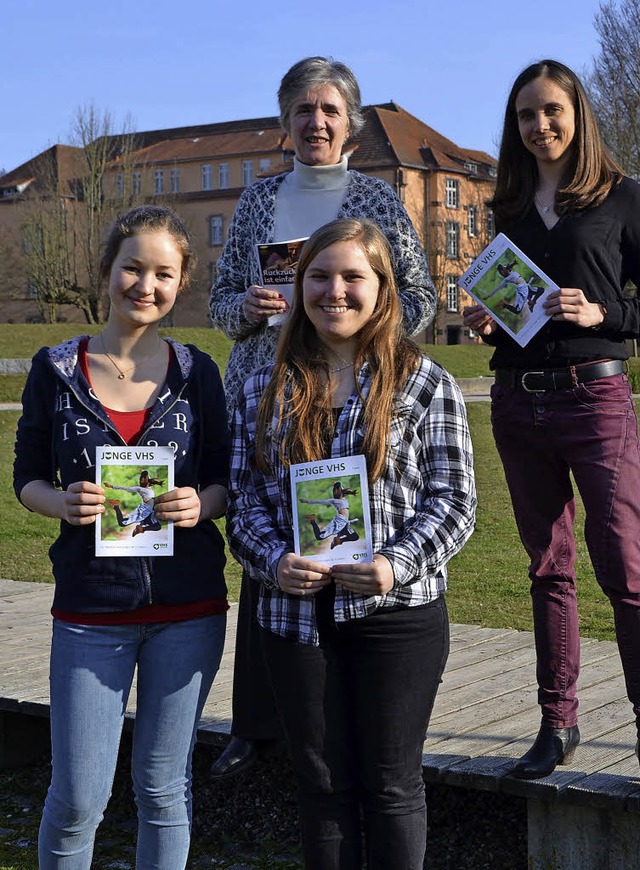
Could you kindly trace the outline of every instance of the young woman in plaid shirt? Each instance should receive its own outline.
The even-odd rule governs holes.
[[[426,844],[426,809],[421,760],[425,732],[448,652],[449,640],[445,601],[446,563],[471,534],[476,504],[470,440],[463,401],[455,381],[405,337],[389,247],[382,232],[372,222],[343,218],[320,228],[304,246],[297,274],[293,311],[283,330],[275,362],[248,379],[235,413],[228,532],[232,551],[261,588],[258,614],[276,695],[298,779],[301,829],[306,868],[359,870],[362,860],[361,809],[364,817],[365,849],[369,870],[422,868]],[[292,463],[363,453],[367,459],[374,561],[327,566],[294,554],[289,469]]]

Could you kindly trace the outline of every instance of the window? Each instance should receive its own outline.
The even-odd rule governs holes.
[[[459,224],[454,221],[447,221],[446,226],[446,256],[451,259],[457,259],[459,255]]]
[[[447,276],[446,304],[447,312],[458,312],[459,308],[459,289],[457,283],[457,278],[454,276]]]
[[[156,169],[154,172],[154,194],[162,194],[164,191],[164,173],[163,169]]]
[[[116,198],[124,198],[124,173],[118,172],[116,175]]]
[[[242,164],[243,184],[244,187],[251,185],[253,182],[253,160],[243,160]]]
[[[218,246],[223,244],[223,217],[220,215],[214,215],[209,217],[209,246]]]
[[[171,193],[179,193],[180,189],[180,169],[175,167],[170,169],[170,187]]]
[[[470,237],[475,237],[477,232],[477,211],[476,206],[469,205],[468,210],[468,233]]]
[[[466,169],[471,173],[475,175],[478,173],[478,167],[477,163],[471,162],[465,162],[464,165],[465,169]]]
[[[487,209],[486,213],[487,235],[489,240],[493,239],[495,235],[495,218],[492,209]]]
[[[261,173],[269,171],[271,167],[271,158],[261,158],[259,162],[259,168]]]
[[[132,194],[135,196],[139,196],[141,192],[141,172],[138,170],[134,170],[132,173]]]
[[[213,190],[213,179],[212,164],[204,164],[201,168],[202,186],[202,190],[204,191]]]
[[[219,185],[219,189],[227,189],[229,186],[229,167],[227,163],[220,163],[218,167]]]
[[[459,208],[459,182],[454,179],[446,179],[445,186],[445,203],[447,208]]]

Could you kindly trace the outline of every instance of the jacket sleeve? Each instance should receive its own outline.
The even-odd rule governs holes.
[[[259,375],[249,378],[239,398],[232,426],[232,454],[229,489],[229,505],[227,513],[227,538],[232,553],[252,577],[272,589],[278,588],[276,576],[278,562],[285,553],[293,551],[293,536],[290,528],[288,533],[277,520],[282,507],[283,494],[286,490],[276,477],[261,473],[255,466],[255,439],[257,407],[265,380]]]
[[[394,254],[396,280],[403,309],[405,329],[408,335],[415,335],[424,329],[434,318],[436,307],[436,291],[431,279],[426,258],[415,229],[403,205],[389,184],[379,179],[368,176],[359,176],[364,186],[360,194],[364,202],[363,215],[377,223],[388,238]],[[359,202],[352,200],[354,212],[351,216],[358,216],[355,212],[359,211]],[[343,209],[348,208],[350,201],[346,199]]]
[[[259,280],[255,263],[256,255],[253,249],[256,216],[253,201],[259,194],[251,188],[247,188],[239,199],[222,253],[216,265],[216,280],[211,289],[209,303],[212,325],[219,329],[230,339],[240,340],[257,331],[260,325],[252,324],[246,317],[242,308],[246,288]]]
[[[57,485],[57,471],[54,463],[52,446],[53,436],[52,429],[53,409],[56,393],[55,377],[42,358],[47,349],[43,349],[33,359],[22,397],[23,411],[18,423],[13,474],[14,490],[18,498],[25,485],[34,480],[45,480],[53,485]]]
[[[418,436],[423,447],[419,455],[419,464],[422,487],[418,494],[415,514],[401,529],[395,538],[379,550],[392,563],[396,585],[405,585],[425,574],[432,576],[441,571],[452,556],[460,550],[473,531],[477,504],[473,467],[473,454],[464,401],[457,385],[451,376],[444,372],[422,417],[418,430]]]
[[[200,418],[200,439],[197,447],[198,453],[198,487],[203,489],[212,484],[218,484],[227,487],[230,457],[230,442],[225,395],[219,370],[217,364],[206,354],[198,352],[199,365],[197,370],[199,403],[198,414]]]

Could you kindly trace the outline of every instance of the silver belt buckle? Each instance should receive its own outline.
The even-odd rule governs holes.
[[[545,371],[528,371],[523,374],[521,378],[521,384],[523,389],[530,394],[535,393],[541,393],[546,392],[544,389],[538,390],[528,388],[526,384],[526,380],[528,376],[543,376]]]

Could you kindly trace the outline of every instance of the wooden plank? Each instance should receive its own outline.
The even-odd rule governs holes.
[[[583,639],[580,687],[582,741],[572,768],[559,768],[548,778],[527,783],[507,776],[515,760],[527,750],[538,731],[540,716],[536,701],[535,656],[532,633],[452,624],[450,657],[436,702],[422,760],[427,780],[480,789],[500,790],[530,798],[571,800],[583,805],[627,807],[640,813],[640,770],[632,748],[635,742],[631,708],[627,699],[616,644]],[[39,716],[48,715],[48,662],[51,628],[51,587],[0,580],[0,711],[13,710]],[[228,614],[228,627],[222,662],[203,712],[197,739],[218,745],[228,740],[231,723],[234,647],[238,605],[232,605]],[[135,682],[127,712],[129,722],[135,710]]]

